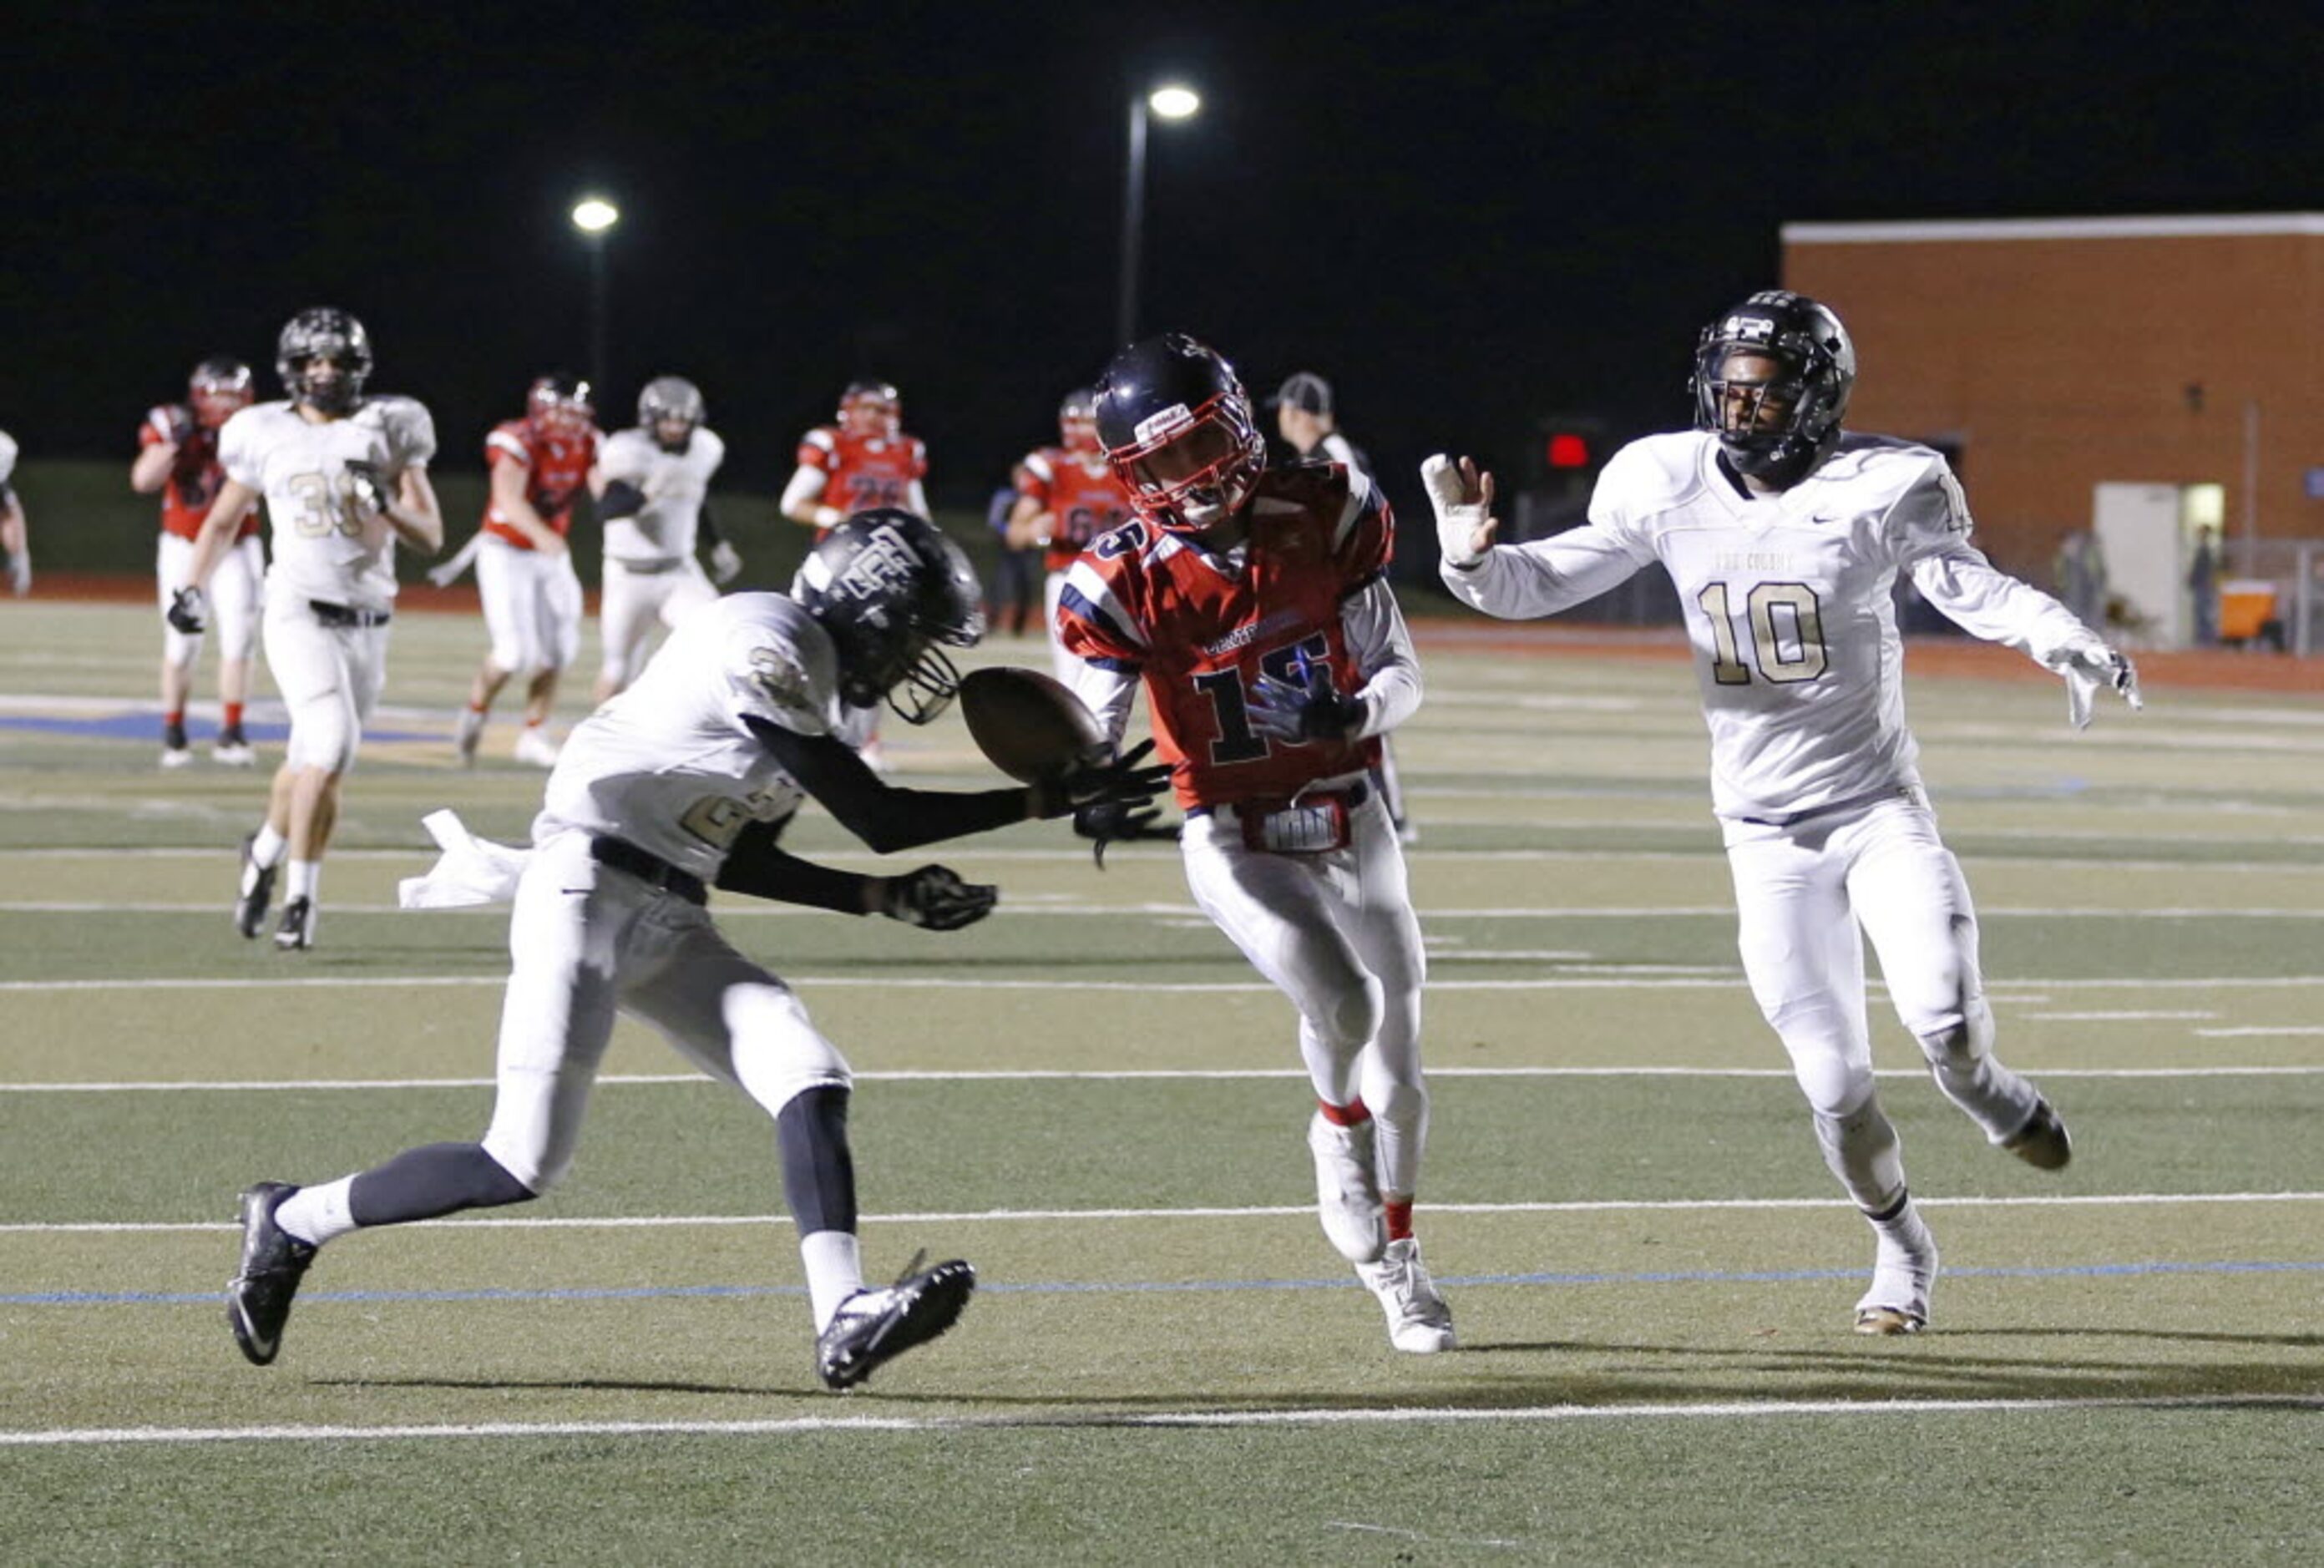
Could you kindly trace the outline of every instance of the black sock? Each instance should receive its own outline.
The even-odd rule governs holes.
[[[476,1143],[443,1143],[411,1148],[355,1177],[348,1193],[349,1215],[358,1226],[389,1225],[432,1218],[472,1208],[500,1206],[529,1200],[536,1196]]]
[[[850,1089],[826,1085],[804,1092],[787,1102],[776,1117],[778,1146],[787,1202],[801,1236],[829,1231],[853,1232],[857,1228],[857,1208],[852,1155],[846,1124]]]

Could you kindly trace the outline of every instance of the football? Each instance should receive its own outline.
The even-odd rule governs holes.
[[[960,706],[972,738],[986,757],[1004,773],[1027,784],[1055,777],[1078,762],[1103,756],[1104,742],[1093,715],[1068,688],[1049,675],[1024,668],[1000,666],[973,669],[961,680]]]

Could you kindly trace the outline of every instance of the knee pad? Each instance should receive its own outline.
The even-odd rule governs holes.
[[[1834,1004],[1820,1000],[1812,1002],[1772,1007],[1764,1010],[1770,1024],[1775,1028],[1791,1060],[1796,1082],[1817,1116],[1843,1116],[1853,1112],[1872,1093],[1873,1081],[1868,1051]]]
[[[1323,1015],[1312,1020],[1320,1038],[1335,1051],[1347,1055],[1361,1049],[1379,1029],[1383,1016],[1383,992],[1379,980],[1366,973],[1358,985],[1342,989],[1323,1010]]]
[[[733,1040],[732,1061],[736,1078],[747,1093],[770,1114],[779,1115],[799,1096],[816,1090],[849,1091],[853,1075],[844,1056],[815,1027],[794,994],[776,985],[746,985],[729,988],[724,1000],[724,1021]]]
[[[1989,1006],[1981,995],[1965,996],[1955,1011],[1917,1020],[1914,1031],[1931,1065],[1939,1071],[1969,1068],[1990,1055],[1995,1035],[1994,1019]]]

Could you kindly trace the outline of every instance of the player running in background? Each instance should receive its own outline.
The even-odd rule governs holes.
[[[279,869],[288,861],[286,901],[274,941],[279,950],[308,949],[316,940],[320,865],[337,819],[341,786],[382,688],[396,581],[392,557],[397,540],[430,554],[441,549],[444,525],[426,467],[437,443],[426,407],[408,397],[364,395],[374,355],[363,324],[343,310],[320,307],[300,312],[281,329],[276,365],[289,397],[245,408],[226,421],[218,438],[226,480],[202,524],[166,618],[180,632],[197,633],[206,626],[208,584],[254,503],[265,498],[273,556],[264,585],[264,648],[271,672],[290,714],[290,733],[262,826],[244,841],[235,922],[243,936],[255,938],[266,914]]]
[[[217,458],[218,433],[226,420],[254,401],[253,375],[248,364],[221,355],[201,360],[189,375],[188,402],[158,405],[149,410],[137,433],[141,449],[131,468],[130,486],[136,494],[161,494],[156,576],[161,606],[182,581],[201,523],[226,478]],[[254,508],[239,523],[231,544],[211,575],[209,594],[219,650],[217,683],[222,723],[212,750],[215,760],[228,766],[249,767],[256,761],[244,727],[252,657],[256,643],[261,586],[265,567],[260,518]],[[183,633],[165,623],[160,681],[163,710],[163,769],[181,767],[192,760],[184,719],[204,635]]]
[[[17,444],[5,431],[0,431],[0,561],[5,563],[13,596],[23,597],[30,594],[32,579],[28,523],[22,503],[11,483],[19,450]]]
[[[1071,685],[1080,664],[1062,645],[1057,629],[1057,611],[1069,567],[1085,547],[1130,519],[1130,497],[1107,461],[1096,435],[1094,388],[1080,388],[1066,395],[1058,409],[1060,444],[1036,449],[1020,461],[1014,478],[1019,494],[1010,517],[1006,540],[1012,549],[1039,547],[1044,552],[1045,577],[1042,621],[1049,638],[1054,671],[1060,680]]]
[[[1138,519],[1102,539],[1070,567],[1057,621],[1064,646],[1080,663],[1074,688],[1116,741],[1142,678],[1161,756],[1174,764],[1185,871],[1196,904],[1297,1007],[1299,1047],[1318,1102],[1309,1130],[1323,1230],[1380,1302],[1397,1350],[1428,1353],[1453,1345],[1452,1314],[1425,1268],[1411,1224],[1429,1111],[1420,1059],[1421,939],[1396,833],[1370,779],[1379,737],[1418,708],[1422,679],[1400,612],[1385,579],[1394,529],[1387,503],[1357,471],[1335,466],[1268,470],[1249,395],[1219,354],[1181,334],[1138,343],[1114,358],[1097,389],[1096,430]]]
[[[625,688],[645,661],[648,637],[656,623],[673,628],[684,613],[716,600],[717,588],[739,576],[743,563],[734,547],[718,536],[708,505],[709,486],[725,455],[724,442],[706,423],[706,404],[697,386],[683,377],[664,374],[649,382],[638,396],[637,424],[605,439],[594,484],[597,491],[596,511],[604,529],[600,612],[602,665],[594,696],[599,704]],[[710,544],[710,575],[696,560],[698,542]]]
[[[475,570],[490,643],[459,722],[455,744],[463,765],[474,765],[492,704],[512,675],[528,674],[524,725],[512,751],[517,761],[553,767],[558,747],[546,730],[561,673],[576,654],[585,602],[568,545],[573,507],[597,460],[600,438],[587,384],[553,374],[535,379],[528,392],[526,415],[495,427],[484,442],[491,493],[477,541]]]
[[[792,857],[777,842],[809,795],[878,853],[891,853],[1096,803],[1141,801],[1160,785],[1159,770],[1109,762],[1041,786],[958,793],[890,789],[829,733],[840,710],[888,701],[910,723],[927,723],[948,705],[959,679],[944,650],[974,644],[983,630],[977,581],[964,556],[924,519],[889,510],[850,519],[814,550],[789,596],[752,592],[720,600],[681,623],[632,687],[576,727],[548,781],[529,856],[476,844],[452,825],[443,862],[405,893],[417,905],[514,900],[494,1112],[482,1141],[416,1147],[369,1170],[305,1189],[263,1182],[244,1193],[242,1265],[229,1287],[230,1325],[249,1360],[274,1359],[296,1289],[317,1249],[352,1231],[531,1200],[561,1180],[573,1159],[589,1092],[619,1012],[646,1022],[701,1070],[750,1095],[773,1120],[785,1199],[796,1222],[824,1382],[838,1389],[951,1326],[973,1287],[974,1269],[960,1259],[910,1272],[890,1288],[864,1288],[848,1122],[852,1073],[786,983],[728,944],[706,910],[707,887],[859,916],[877,914],[938,931],[963,927],[989,913],[997,894],[936,865],[890,877],[839,872]]]
[[[1914,1333],[1927,1324],[1939,1252],[1907,1190],[1898,1139],[1876,1092],[1868,1040],[1862,936],[1869,936],[1895,1007],[1923,1050],[1939,1089],[1997,1145],[2043,1171],[2064,1168],[2071,1148],[2063,1121],[2032,1084],[1997,1061],[1980,969],[1977,919],[1960,865],[1941,840],[1905,724],[1892,588],[1904,574],[1927,601],[1973,634],[2018,649],[2066,678],[2076,724],[2100,685],[2139,705],[2130,663],[2051,597],[1997,570],[1968,542],[1972,525],[1960,486],[1939,453],[1894,438],[1842,431],[1857,358],[1838,316],[1812,299],[1776,290],[1753,295],[1702,331],[1694,360],[1695,429],[1632,442],[1600,474],[1584,526],[1537,541],[1494,548],[1491,476],[1435,457],[1423,469],[1437,515],[1444,582],[1463,601],[1503,619],[1545,615],[1591,599],[1659,560],[1683,604],[1712,751],[1712,789],[1736,890],[1743,964],[1757,1001],[1787,1049],[1826,1161],[1876,1232],[1876,1270],[1855,1312],[1859,1333]]]
[[[876,508],[896,508],[925,518],[931,516],[923,486],[928,465],[923,443],[901,429],[900,395],[892,384],[875,381],[854,381],[844,389],[835,424],[810,428],[798,445],[795,470],[778,503],[783,517],[815,529],[817,540],[849,513]],[[875,768],[884,768],[875,709],[851,713],[841,737],[857,747]]]

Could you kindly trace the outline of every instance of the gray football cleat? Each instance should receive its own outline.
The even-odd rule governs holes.
[[[271,1364],[279,1351],[284,1325],[300,1283],[318,1249],[289,1234],[274,1221],[277,1209],[300,1188],[287,1183],[258,1183],[242,1193],[240,1209],[244,1235],[240,1268],[227,1286],[228,1321],[237,1343],[247,1359],[256,1365]]]
[[[952,1259],[921,1270],[925,1252],[917,1256],[893,1287],[861,1289],[842,1302],[817,1342],[817,1368],[825,1385],[835,1391],[861,1384],[882,1363],[946,1332],[958,1319],[976,1283],[975,1269],[966,1260]]]

